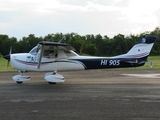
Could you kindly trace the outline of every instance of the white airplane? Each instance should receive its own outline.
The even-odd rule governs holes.
[[[11,54],[11,49],[9,55],[4,56],[5,59],[9,60],[12,66],[21,74],[13,76],[13,80],[17,82],[19,84],[25,81],[26,81],[30,80],[30,76],[25,75],[24,73],[28,71],[47,71],[49,72],[44,75],[45,80],[50,84],[55,84],[58,82],[64,82],[65,78],[61,75],[57,73],[57,71],[78,70],[98,69],[115,68],[135,67],[144,65],[147,60],[147,58],[154,44],[156,37],[152,36],[147,36],[143,35],[140,39],[126,54],[124,54],[112,57],[102,57],[84,56],[80,56],[74,52],[74,48],[67,44],[60,43],[54,42],[46,42],[48,41],[39,42],[37,46],[32,49],[29,53],[25,53]]]

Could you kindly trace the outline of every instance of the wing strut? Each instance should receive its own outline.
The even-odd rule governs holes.
[[[41,64],[42,56],[44,52],[44,46],[42,44],[41,49],[41,50],[38,62],[37,68],[39,69]]]

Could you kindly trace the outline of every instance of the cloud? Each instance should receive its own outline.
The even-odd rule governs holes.
[[[136,34],[142,32],[152,30],[159,25],[160,21],[160,17],[159,12],[160,8],[160,4],[159,0],[99,0],[82,0],[80,1],[70,0],[14,0],[1,0],[0,9],[0,24],[1,26],[0,33],[4,33],[9,35],[14,36],[20,39],[24,36],[31,34],[34,34],[38,36],[44,36],[51,33],[61,32],[65,34],[65,33],[76,32],[81,35],[92,34],[97,34],[108,35],[110,38],[119,33],[127,35],[132,33]]]
[[[128,19],[128,20],[132,25],[134,22],[135,26],[134,28],[134,25],[132,30],[131,28],[131,32],[136,33],[138,33],[144,31],[150,31],[154,29],[156,26],[157,28],[159,24],[158,20],[159,18],[156,14],[156,13],[160,7],[160,1],[158,0],[132,0],[129,4],[124,13],[126,19]]]

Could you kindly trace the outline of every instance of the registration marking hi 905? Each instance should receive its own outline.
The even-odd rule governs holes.
[[[120,60],[101,60],[101,61],[100,65],[104,65],[115,66],[119,66],[120,64]]]

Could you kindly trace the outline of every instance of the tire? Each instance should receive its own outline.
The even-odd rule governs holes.
[[[22,84],[24,82],[20,81],[16,81],[18,85],[19,84]]]
[[[50,84],[56,84],[56,82],[47,82]]]

